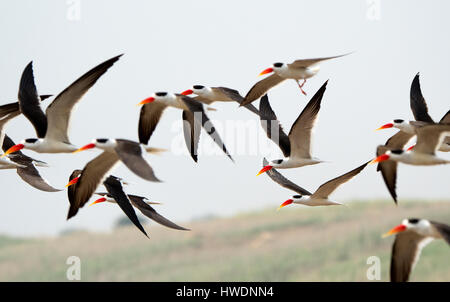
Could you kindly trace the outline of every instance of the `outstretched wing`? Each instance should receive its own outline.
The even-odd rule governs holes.
[[[297,185],[291,181],[286,178],[275,169],[273,168],[269,170],[266,173],[273,181],[286,188],[294,191],[302,195],[312,195],[312,193],[311,193],[305,189]],[[264,157],[263,162],[263,166],[269,165],[268,164],[268,162]]]
[[[249,104],[266,94],[270,89],[284,81],[286,79],[281,77],[275,73],[273,73],[273,74],[256,83],[248,92],[240,106],[244,106]]]
[[[260,101],[259,108],[261,124],[269,139],[270,139],[277,144],[283,153],[285,157],[289,157],[291,152],[291,146],[290,141],[288,135],[284,131],[282,127],[270,105],[267,95],[264,95]]]
[[[205,112],[202,104],[188,97],[181,95],[176,95],[182,98],[182,100],[194,115],[194,121],[201,124],[203,128],[211,137],[214,141],[232,161],[234,161],[228,151],[220,136],[214,127],[208,116],[207,116]],[[200,122],[199,120],[200,117]]]
[[[326,81],[310,100],[291,128],[289,135],[289,139],[291,144],[291,157],[298,158],[311,158],[311,151],[313,128],[317,120],[318,114],[320,109],[321,103],[328,81]]]
[[[141,197],[136,196],[132,195],[128,195],[129,198],[133,206],[134,206],[144,215],[158,223],[169,228],[180,230],[190,230],[176,224],[164,217],[158,213],[149,205],[143,201]]]
[[[164,103],[156,102],[152,102],[142,106],[140,113],[139,123],[138,128],[139,142],[143,144],[147,144],[157,125],[164,111],[168,107]]]
[[[48,128],[45,137],[56,141],[69,142],[68,133],[68,129],[70,124],[71,114],[75,106],[87,92],[108,69],[116,62],[117,62],[122,55],[119,55],[106,61],[95,67],[86,73],[61,92],[46,109],[46,114],[48,122]]]
[[[105,151],[86,164],[75,187],[75,191],[73,195],[73,202],[71,202],[67,218],[69,219],[77,214],[79,208],[83,207],[86,202],[87,202],[109,172],[119,160],[118,155],[114,152],[109,152]]]
[[[433,119],[429,116],[427,104],[422,94],[420,84],[419,77],[419,73],[417,73],[412,82],[410,90],[410,106],[414,116],[417,121],[421,121],[425,122],[434,123]]]
[[[354,169],[346,173],[327,182],[321,185],[311,197],[311,198],[324,199],[325,199],[341,185],[347,182],[360,173],[367,165],[370,161],[369,161]]]
[[[108,192],[114,199],[122,210],[133,223],[144,235],[148,237],[148,236],[140,222],[135,212],[127,195],[124,193],[121,182],[116,178],[110,175],[103,183],[106,188]]]

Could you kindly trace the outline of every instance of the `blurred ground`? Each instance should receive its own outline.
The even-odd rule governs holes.
[[[391,244],[394,238],[381,239],[381,234],[398,224],[406,217],[419,217],[450,223],[450,201],[425,202],[404,201],[397,207],[390,201],[372,201],[368,202],[351,202],[344,206],[309,208],[301,206],[290,206],[276,212],[276,207],[263,211],[243,214],[230,218],[213,218],[181,224],[193,230],[189,232],[176,231],[160,227],[153,223],[144,225],[151,238],[146,238],[134,227],[122,227],[110,233],[71,232],[56,238],[17,239],[0,235],[0,281],[66,281],[67,257],[74,255],[81,258],[81,281],[367,281],[366,272],[369,266],[366,262],[368,257],[377,256],[381,258],[382,281],[388,281]],[[450,281],[450,247],[442,241],[434,241],[423,250],[422,256],[412,275],[411,281]]]

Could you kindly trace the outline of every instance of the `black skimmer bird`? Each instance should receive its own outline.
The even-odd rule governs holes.
[[[9,154],[25,148],[41,153],[69,153],[79,149],[71,144],[68,135],[68,131],[71,115],[75,106],[85,94],[97,81],[122,55],[119,55],[106,61],[95,67],[86,73],[59,94],[47,108],[45,114],[40,107],[40,99],[38,95],[34,80],[32,62],[29,63],[22,74],[19,93],[19,103],[21,112],[28,118],[35,128],[38,138],[30,138],[22,141],[8,150],[5,154]]]
[[[271,73],[271,75],[255,84],[248,92],[240,106],[247,105],[260,98],[268,92],[273,87],[288,79],[292,79],[296,81],[302,93],[306,95],[302,87],[306,82],[307,79],[315,75],[319,72],[320,67],[318,63],[322,61],[349,55],[347,54],[337,56],[318,58],[297,60],[289,64],[283,63],[274,63],[272,67],[266,69],[259,74],[261,75]],[[304,80],[302,84],[299,83],[300,80]]]
[[[149,201],[146,197],[143,197],[129,194],[125,194],[122,184],[125,184],[122,179],[112,175],[109,175],[103,183],[108,192],[106,193],[94,193],[102,197],[94,201],[91,205],[107,201],[106,202],[116,203],[133,223],[142,232],[148,237],[148,236],[144,229],[140,223],[133,208],[133,206],[137,208],[144,215],[158,223],[169,228],[180,230],[189,230],[174,223],[156,212],[149,204],[160,204],[158,203]],[[71,176],[71,180],[69,183],[69,190],[72,192],[78,188],[72,189],[70,188],[75,186],[80,178],[73,176],[80,175],[81,171],[76,169]]]
[[[106,176],[109,171],[113,169],[116,164],[120,161],[129,169],[138,176],[146,180],[154,182],[161,182],[155,175],[153,169],[145,160],[142,155],[144,152],[151,153],[158,153],[165,150],[149,147],[145,147],[138,143],[129,140],[121,139],[96,139],[91,143],[86,145],[75,151],[76,152],[94,148],[98,148],[104,150],[102,153],[86,164],[82,171],[77,173],[74,171],[71,176],[71,182],[76,176],[80,177],[75,188],[72,189],[73,192],[68,192],[71,205],[67,219],[69,219],[75,215],[80,207],[83,207],[95,191],[98,186]]]
[[[397,172],[397,162],[413,165],[429,165],[448,164],[450,161],[439,157],[435,153],[446,136],[450,134],[450,124],[430,124],[416,129],[417,141],[416,146],[405,151],[403,148],[413,135],[400,131],[389,139],[385,145],[378,146],[376,153],[377,157],[371,163],[379,163],[376,171],[381,171],[384,181],[395,203],[397,204],[396,184]]]
[[[202,103],[209,105],[214,102],[236,102],[240,104],[244,101],[244,97],[236,90],[225,87],[208,87],[201,85],[193,85],[190,89],[186,90],[181,93],[183,95],[187,95],[196,94],[197,96],[192,98]],[[259,111],[251,104],[243,106],[252,112],[259,115]]]
[[[293,124],[288,136],[286,135],[270,105],[267,95],[262,97],[260,103],[260,117],[262,126],[269,138],[275,142],[279,146],[285,157],[284,159],[278,159],[270,161],[258,174],[259,175],[273,168],[283,169],[299,167],[321,163],[323,161],[311,156],[311,145],[313,128],[317,119],[323,97],[328,81],[326,81],[318,91],[314,95]]]
[[[149,205],[154,204],[160,204],[157,202],[153,202],[148,200],[148,198],[131,194],[127,194],[127,196],[132,205],[139,210],[142,214],[156,222],[166,227],[179,230],[184,230],[188,231],[189,229],[180,226],[176,224],[159,214],[154,208]],[[102,202],[106,202],[117,203],[117,201],[113,195],[109,193],[97,192],[96,195],[103,196],[96,200],[91,204],[97,204]]]
[[[200,128],[203,127],[206,132],[212,137],[214,141],[233,162],[234,160],[228,152],[218,133],[212,124],[205,112],[203,105],[199,102],[187,96],[180,94],[175,94],[164,92],[156,92],[150,97],[140,102],[138,105],[143,105],[141,109],[139,123],[139,141],[143,144],[147,144],[160,119],[163,112],[167,107],[174,107],[182,110],[183,125],[183,129],[186,145],[194,161],[197,162],[197,152],[200,135]]]
[[[450,124],[431,124],[416,129],[417,142],[413,149],[407,150],[389,150],[382,154],[372,161],[373,163],[391,160],[413,165],[430,165],[449,164],[450,161],[439,157],[435,153],[447,135],[450,135]]]
[[[391,128],[396,128],[402,131],[411,135],[411,137],[415,136],[415,130],[419,127],[435,123],[431,117],[428,112],[428,107],[424,97],[421,90],[419,78],[419,72],[414,78],[411,85],[410,92],[410,106],[414,116],[415,121],[408,121],[401,119],[395,119],[384,125],[375,130],[379,130]],[[439,147],[438,151],[446,152],[450,152],[450,137],[446,137],[442,144]],[[441,119],[439,122],[441,124],[446,124],[450,123],[450,109]]]
[[[57,192],[62,190],[57,189],[48,184],[48,182],[41,176],[39,172],[36,168],[36,166],[45,167],[49,166],[45,162],[34,159],[24,154],[20,151],[9,155],[10,160],[18,165],[16,168],[17,174],[27,183],[33,187],[39,190],[49,192]],[[15,144],[6,134],[3,141],[2,148],[4,151],[15,145]],[[0,165],[0,169],[2,168]]]
[[[385,237],[396,234],[396,237],[392,247],[391,263],[390,268],[390,276],[391,282],[408,282],[411,273],[419,259],[421,251],[425,246],[435,239],[444,239],[450,246],[450,226],[445,224],[424,219],[411,218],[409,219],[404,219],[401,224],[395,227],[382,236]]]
[[[293,196],[280,205],[279,209],[285,206],[293,203],[306,205],[309,206],[318,206],[341,205],[343,204],[341,203],[329,200],[329,195],[333,193],[339,186],[347,182],[361,172],[366,167],[369,162],[366,162],[360,166],[344,174],[326,182],[319,187],[314,193],[312,193],[294,183],[286,178],[275,169],[270,169],[267,173],[271,179],[280,185],[299,194]],[[263,162],[263,166],[267,165],[267,161],[264,157]]]

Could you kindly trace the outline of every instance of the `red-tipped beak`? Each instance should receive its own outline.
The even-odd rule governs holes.
[[[19,144],[15,145],[8,149],[1,157],[4,157],[10,154],[18,151],[24,148],[24,145],[22,144]]]
[[[268,68],[264,70],[259,74],[259,76],[270,73],[274,71],[273,68]]]
[[[412,150],[415,146],[416,145],[413,145],[406,150],[408,151]]]
[[[102,197],[98,199],[97,200],[90,204],[90,206],[98,203],[105,202],[106,200],[106,198],[104,197]]]
[[[387,123],[389,124],[386,124],[374,130],[376,131],[384,129],[391,128],[394,126],[392,123]]]
[[[155,99],[154,97],[150,97],[148,98],[147,98],[143,100],[139,103],[136,105],[139,105],[137,106],[142,105],[153,102]]]
[[[388,160],[390,157],[390,156],[386,154],[382,154],[384,155],[381,155],[376,158],[369,163],[371,164],[376,163]]]
[[[381,236],[384,238],[394,234],[401,232],[406,230],[406,226],[402,224],[400,225],[399,225],[395,227],[386,233]]]
[[[279,206],[278,210],[285,206],[286,206],[293,203],[293,199],[288,199]]]
[[[81,151],[83,151],[89,149],[95,148],[97,146],[93,143],[89,143],[91,144],[88,144],[82,147],[75,151],[73,151],[73,153],[77,153]]]
[[[77,183],[79,179],[79,177],[76,177],[72,179],[65,187],[68,187]]]
[[[194,93],[193,90],[189,89],[184,91],[180,94],[185,95],[189,95]]]
[[[273,166],[268,165],[264,167],[263,167],[256,176],[258,176],[263,173],[264,173],[273,168]]]

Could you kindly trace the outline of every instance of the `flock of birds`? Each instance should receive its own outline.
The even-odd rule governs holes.
[[[0,158],[0,169],[16,169],[19,176],[30,185],[37,189],[48,192],[62,191],[49,184],[40,174],[36,167],[47,166],[47,164],[23,154],[20,150],[27,149],[40,153],[73,153],[96,148],[104,151],[87,163],[83,169],[73,171],[66,186],[70,205],[67,220],[75,216],[94,194],[100,197],[91,204],[106,202],[116,203],[140,231],[148,237],[135,212],[135,207],[144,215],[164,226],[179,230],[188,230],[160,215],[151,205],[156,204],[144,197],[125,193],[123,186],[127,183],[120,178],[109,174],[116,164],[122,163],[135,174],[149,182],[160,182],[153,169],[142,156],[147,153],[158,153],[166,150],[147,145],[165,109],[169,107],[180,109],[182,113],[184,138],[191,157],[196,163],[199,138],[202,128],[233,162],[232,157],[206,113],[209,108],[204,106],[216,102],[236,102],[258,116],[268,137],[279,146],[285,158],[269,160],[263,157],[263,167],[258,174],[266,173],[276,183],[297,193],[281,204],[280,208],[293,203],[311,206],[342,205],[328,198],[337,188],[357,175],[370,163],[376,163],[390,194],[397,205],[396,183],[398,162],[411,165],[434,165],[450,163],[437,155],[436,151],[450,152],[450,111],[437,123],[429,116],[427,105],[420,90],[419,73],[415,77],[411,85],[410,106],[416,121],[393,120],[378,129],[396,128],[400,130],[376,150],[377,158],[366,162],[354,169],[324,183],[313,193],[288,180],[276,169],[289,169],[318,164],[323,161],[312,156],[311,147],[312,132],[316,122],[328,81],[323,84],[306,105],[287,135],[270,105],[267,92],[288,78],[296,81],[302,94],[307,95],[303,88],[307,80],[317,74],[320,62],[344,56],[297,60],[289,64],[277,62],[260,74],[271,74],[254,85],[244,98],[237,90],[224,87],[210,87],[195,85],[181,93],[157,92],[140,102],[141,108],[138,129],[139,142],[126,139],[98,138],[80,148],[70,142],[68,128],[74,107],[91,87],[120,59],[121,54],[104,62],[90,70],[57,95],[44,113],[40,102],[53,96],[38,94],[34,79],[32,61],[27,65],[21,76],[17,102],[0,106],[0,141],[4,152]],[[433,239],[443,239],[450,245],[450,225],[424,219],[408,218],[385,235],[397,234],[392,249],[390,276],[392,281],[407,281],[423,247]],[[5,132],[6,123],[20,114],[24,115],[35,128],[37,138],[27,138],[16,144]],[[417,144],[404,150],[405,146],[415,136]],[[102,183],[108,192],[95,192]],[[259,110],[251,103],[260,98]]]

